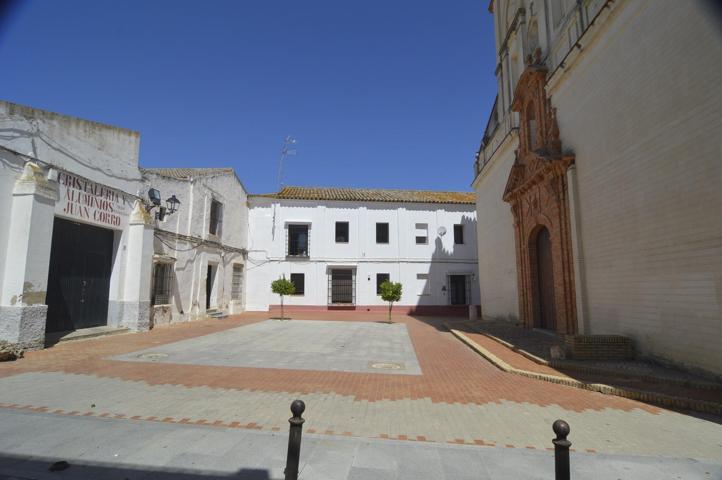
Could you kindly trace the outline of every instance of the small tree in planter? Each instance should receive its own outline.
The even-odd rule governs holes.
[[[286,279],[285,276],[272,282],[271,285],[272,292],[280,295],[281,303],[281,320],[285,319],[284,318],[284,295],[291,295],[295,293],[295,285],[291,281]]]
[[[388,319],[388,323],[391,323],[391,315],[393,303],[400,301],[402,294],[402,284],[397,282],[391,282],[387,280],[380,285],[381,297],[383,300],[389,302]]]

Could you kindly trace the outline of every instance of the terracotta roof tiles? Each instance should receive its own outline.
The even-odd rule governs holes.
[[[430,191],[422,190],[378,189],[343,188],[327,187],[328,188],[288,186],[275,193],[253,196],[282,199],[305,200],[324,200],[370,202],[430,203],[453,204],[475,204],[475,196],[473,192]]]

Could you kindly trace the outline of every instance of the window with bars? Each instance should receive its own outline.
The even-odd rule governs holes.
[[[376,244],[389,244],[389,223],[376,223]]]
[[[355,270],[349,269],[333,269],[328,276],[328,303],[332,305],[344,304],[349,305],[354,305],[356,296],[355,274]]]
[[[291,224],[287,226],[287,256],[292,257],[309,257],[309,225],[299,224]]]
[[[461,224],[455,224],[454,227],[454,244],[464,244],[464,226]]]
[[[376,293],[377,295],[381,295],[381,284],[382,284],[387,281],[390,281],[390,274],[386,273],[377,273],[376,276]]]
[[[213,235],[219,236],[221,235],[222,217],[222,213],[223,207],[222,203],[216,200],[211,200],[210,213],[209,233]]]
[[[290,273],[290,281],[294,284],[295,290],[294,295],[304,296],[305,292],[305,274],[301,273]]]
[[[232,273],[231,296],[232,300],[242,300],[243,276],[243,265],[238,264],[234,264]]]
[[[152,305],[163,305],[170,304],[172,279],[173,275],[173,265],[166,263],[156,263],[154,267],[154,276],[152,296],[151,300]]]

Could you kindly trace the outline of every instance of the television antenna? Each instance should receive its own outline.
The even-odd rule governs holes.
[[[278,188],[280,192],[283,186],[282,178],[283,172],[283,163],[287,156],[292,156],[296,154],[296,150],[289,147],[296,144],[296,139],[289,135],[285,137],[279,160],[278,179]]]

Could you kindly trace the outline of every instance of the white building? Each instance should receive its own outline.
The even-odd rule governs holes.
[[[468,312],[467,304],[478,305],[476,242],[476,218],[473,193],[286,187],[276,194],[249,196],[249,231],[246,310],[266,311],[280,304],[279,296],[271,292],[270,282],[284,276],[294,282],[297,293],[283,302],[291,309],[319,309],[338,308],[362,310],[382,310],[387,307],[378,294],[378,285],[387,279],[403,284],[403,296],[394,311],[422,313]]]
[[[154,267],[151,298],[153,324],[159,324],[191,320],[211,314],[228,314],[239,313],[243,310],[244,258],[248,232],[247,192],[233,170],[229,168],[160,168],[141,170],[147,183],[167,195],[173,194],[181,202],[178,212],[157,223],[154,241]]]
[[[103,325],[141,330],[149,328],[150,278],[153,250],[153,222],[139,196],[145,187],[138,168],[139,135],[135,132],[0,101],[0,222],[4,225],[0,232],[0,340],[30,348],[42,348],[47,334]]]
[[[566,335],[623,335],[632,339],[639,354],[722,374],[722,303],[720,293],[722,265],[722,162],[719,155],[722,150],[722,39],[712,1],[569,0],[493,0],[488,7],[494,15],[498,94],[476,161],[474,187],[477,197],[479,270],[482,307],[485,317],[518,319],[529,327],[549,328]]]

